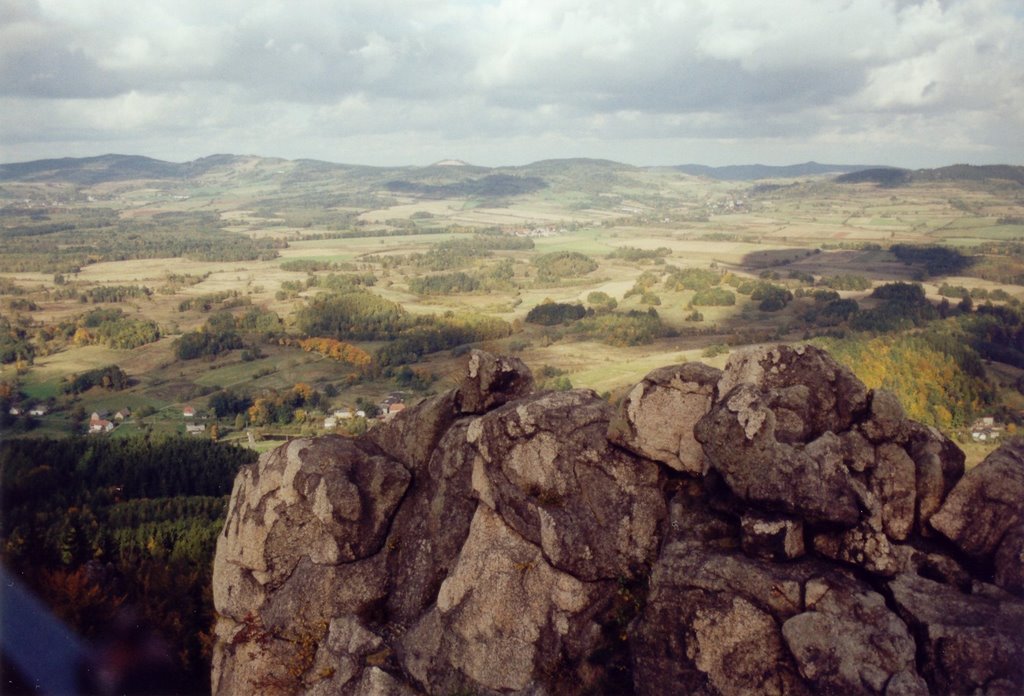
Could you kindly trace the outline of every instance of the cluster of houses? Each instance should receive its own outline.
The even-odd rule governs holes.
[[[728,200],[712,202],[707,204],[708,212],[721,214],[735,212],[745,212],[748,208],[748,202],[744,199],[732,199]]]
[[[203,423],[198,423],[194,422],[197,414],[193,406],[187,405],[182,408],[182,415],[186,422],[185,425],[186,434],[199,436],[206,432],[206,425]]]
[[[28,408],[27,411],[21,407],[17,406],[11,406],[8,411],[10,415],[17,416],[26,413],[31,416],[43,416],[47,414],[48,410],[46,406],[41,404]]]
[[[996,423],[993,417],[983,417],[976,420],[972,426],[971,431],[971,438],[976,442],[989,442],[1000,438],[1004,432],[1005,429],[1003,425]]]
[[[125,408],[118,411],[111,416],[108,411],[95,411],[91,414],[87,431],[91,434],[99,434],[108,433],[114,429],[116,425],[126,420],[131,417],[131,409]]]
[[[397,413],[405,409],[404,395],[400,392],[392,392],[379,405],[380,411],[379,420],[389,420]],[[348,408],[343,408],[335,411],[324,419],[323,428],[327,430],[332,430],[337,428],[341,422],[350,420],[354,418],[367,418],[366,410],[355,410]]]
[[[555,236],[566,231],[555,226],[542,226],[540,227],[505,227],[501,229],[503,233],[518,237],[528,237],[530,238]]]

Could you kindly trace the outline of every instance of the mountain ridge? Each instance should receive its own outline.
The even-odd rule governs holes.
[[[912,172],[915,180],[932,180],[998,178],[1024,181],[1024,167],[1003,164],[985,165],[956,164],[944,167],[913,170],[894,166],[849,164],[823,164],[812,161],[789,165],[752,164],[717,166],[690,164],[667,166],[641,166],[599,158],[557,158],[540,160],[522,165],[480,166],[453,159],[443,160],[424,166],[381,166],[334,162],[306,158],[288,159],[251,155],[215,154],[184,162],[172,162],[145,156],[110,153],[98,156],[53,158],[0,164],[0,181],[67,181],[72,183],[89,184],[132,179],[186,179],[198,177],[218,168],[236,166],[246,162],[330,171],[427,172],[446,169],[449,175],[480,173],[520,172],[537,174],[558,172],[573,168],[583,168],[613,172],[625,172],[639,170],[665,170],[726,181],[749,181],[766,178],[786,178],[832,174],[854,178],[858,172]]]

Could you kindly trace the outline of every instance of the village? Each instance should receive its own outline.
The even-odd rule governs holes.
[[[363,424],[368,426],[374,422],[386,422],[406,408],[406,394],[396,391],[388,394],[377,404],[363,408],[343,407],[333,410],[330,414],[323,417],[321,431],[326,432],[336,431],[362,418]],[[213,414],[198,410],[190,405],[183,405],[180,414],[184,434],[195,436],[207,436],[216,439],[221,426]],[[132,419],[133,414],[130,408],[125,407],[113,413],[104,410],[91,412],[85,431],[90,435],[104,435],[112,433],[118,426]],[[34,417],[46,416],[50,411],[47,406],[41,404],[32,407],[25,412]],[[20,416],[24,413],[20,407],[12,406],[9,410],[10,416]],[[256,434],[246,427],[250,443],[257,439]]]
[[[372,427],[373,422],[386,422],[407,408],[405,393],[396,391],[390,393],[373,406],[358,408],[348,406],[335,409],[323,417],[318,429],[325,433],[349,430],[352,425],[359,422],[366,427]],[[183,405],[180,414],[184,434],[216,438],[220,428],[216,418],[212,414],[201,411],[190,405]],[[968,431],[971,442],[983,444],[990,444],[1013,434],[1016,430],[1001,423],[991,416],[983,416],[974,421]],[[92,411],[85,431],[90,435],[106,435],[111,433],[119,426],[132,419],[133,414],[130,408],[125,407],[112,413],[105,411]],[[52,412],[46,404],[37,404],[30,407],[11,406],[8,412],[11,416],[45,417]],[[247,438],[250,443],[262,438],[263,433],[254,433],[252,429],[245,427]],[[290,439],[290,435],[271,436],[267,439]]]

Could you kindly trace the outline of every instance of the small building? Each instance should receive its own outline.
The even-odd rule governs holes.
[[[323,428],[327,430],[331,430],[336,428],[338,424],[338,417],[325,417],[323,424]]]
[[[355,412],[355,416],[361,418],[365,418],[367,413],[363,410],[358,410]]]
[[[9,414],[12,415],[16,416],[21,415],[22,411],[21,409],[15,406],[11,406],[9,410]]]
[[[190,406],[184,406],[182,412],[183,418],[194,418],[196,414],[195,409]]]
[[[998,439],[1003,435],[1004,427],[1000,424],[996,424],[994,417],[983,417],[976,420],[971,429],[971,439],[977,442],[990,442]]]
[[[93,420],[90,420],[89,429],[89,433],[106,433],[111,431],[114,429],[114,425],[111,421],[104,419],[97,419]]]
[[[347,420],[353,418],[354,415],[351,409],[346,408],[334,411],[334,417],[340,420]]]
[[[48,408],[44,405],[37,405],[28,411],[29,415],[36,416],[45,416],[48,412]]]
[[[205,432],[206,428],[205,424],[186,424],[185,428],[187,434],[197,435],[201,434]]]
[[[114,420],[121,422],[131,417],[131,412],[129,408],[125,408],[118,411],[114,414]]]

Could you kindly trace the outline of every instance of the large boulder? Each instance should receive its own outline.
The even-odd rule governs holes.
[[[676,470],[700,475],[704,473],[705,465],[703,450],[693,435],[694,426],[708,412],[715,397],[717,384],[721,377],[721,371],[699,363],[686,363],[681,365],[660,368],[651,372],[638,384],[631,389],[619,406],[608,429],[608,439],[644,457],[661,462]]]
[[[710,468],[718,472],[739,499],[764,511],[796,515],[810,520],[852,526],[860,520],[862,503],[858,487],[843,462],[840,440],[830,431],[819,434],[815,439],[798,446],[779,438],[780,420],[772,406],[774,395],[750,384],[740,384],[728,392],[697,425],[694,435],[704,447]],[[787,409],[788,428],[793,432],[805,430],[805,425],[797,425],[793,411]]]
[[[466,372],[455,394],[460,411],[465,414],[480,414],[510,401],[526,396],[533,390],[534,382],[531,370],[518,358],[509,356],[494,356],[481,350],[473,350],[470,355]]]
[[[903,621],[889,609],[883,596],[846,576],[831,573],[804,582],[804,612],[790,618],[782,626],[783,637],[798,666],[800,673],[812,686],[815,693],[869,694],[889,693],[889,686],[895,681],[901,685],[901,693],[928,695],[928,686],[915,670],[915,643]]]
[[[647,604],[634,629],[635,681],[638,693],[816,693],[883,694],[891,680],[898,677],[914,687],[905,693],[928,694],[927,687],[915,671],[915,644],[904,622],[886,606],[884,597],[850,575],[813,560],[777,565],[690,542],[675,542],[666,547],[653,571]]]
[[[317,565],[334,565],[366,558],[381,549],[393,515],[412,478],[403,465],[383,455],[369,443],[338,437],[295,440],[261,458],[257,465],[243,470],[236,480],[224,529],[219,539],[214,569],[214,599],[221,612],[240,620],[247,612],[234,608],[235,592],[242,592],[249,577],[262,587],[276,588],[291,576],[297,564],[304,558]]]
[[[471,474],[474,452],[467,442],[468,421],[462,421],[451,428],[440,440],[428,464],[419,471],[402,506],[395,516],[386,546],[389,586],[386,607],[390,621],[405,626],[417,620],[437,596],[441,584],[453,569],[469,532],[470,524],[477,506],[471,486]]]
[[[545,671],[545,665],[559,656],[569,657],[572,662],[581,662],[599,643],[602,631],[590,618],[595,601],[609,590],[610,583],[598,584],[586,583],[549,565],[539,547],[527,541],[486,505],[479,505],[457,563],[442,585],[434,607],[400,639],[399,651],[403,664],[419,687],[430,693],[477,692],[496,693],[519,692],[538,687],[538,679]]]
[[[382,548],[393,516],[412,479],[407,468],[385,456],[370,443],[334,437],[296,440],[262,457],[256,466],[246,468],[237,476],[224,529],[219,538],[213,578],[214,601],[219,613],[212,688],[219,694],[247,691],[300,690],[310,686],[306,674],[312,665],[316,646],[324,639],[327,624],[335,618],[362,614],[386,596],[384,559],[376,554]]]
[[[1024,542],[1024,440],[1018,439],[1000,447],[961,479],[949,494],[942,506],[930,519],[931,526],[953,542],[965,553],[983,563],[995,565],[996,582],[1005,588],[1017,592],[1021,592],[1021,578],[1024,573]]]
[[[910,574],[903,574],[889,583],[889,589],[896,607],[917,636],[918,667],[934,692],[951,694],[978,693],[1014,695],[1024,693],[1024,601],[979,584],[975,586],[976,592],[968,594],[948,585]]]
[[[472,480],[475,493],[483,503],[492,508],[519,534],[542,549],[546,559],[554,567],[587,581],[634,576],[652,563],[659,540],[659,529],[666,512],[659,466],[611,446],[606,437],[611,410],[607,403],[589,390],[541,393],[503,406],[471,422],[466,434],[475,451]]]
[[[735,387],[744,384],[756,385],[760,391],[770,395],[769,404],[779,424],[778,433],[780,441],[793,443],[808,442],[828,431],[837,433],[846,430],[863,415],[868,406],[868,391],[849,369],[839,365],[826,351],[810,346],[777,345],[736,351],[730,357],[718,386],[718,395],[723,398]]]

